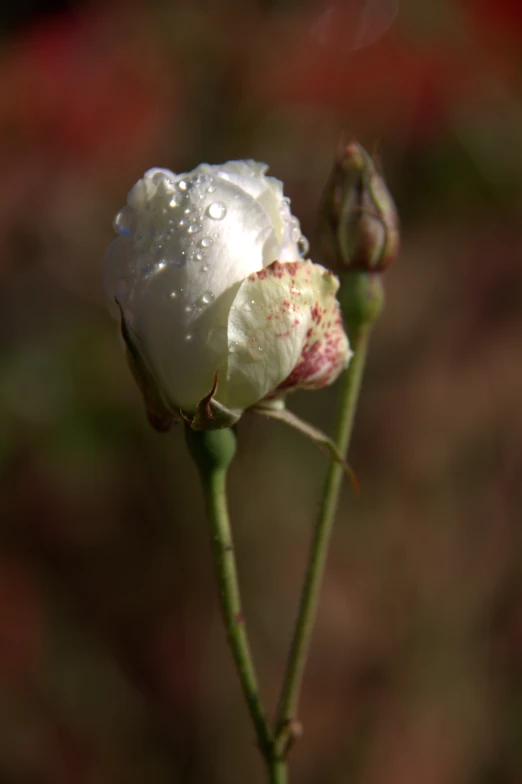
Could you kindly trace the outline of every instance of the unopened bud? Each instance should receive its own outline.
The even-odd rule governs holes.
[[[324,263],[335,271],[362,270],[370,272],[382,272],[396,259],[399,248],[399,223],[397,211],[390,193],[372,158],[361,145],[354,141],[340,149],[324,195],[319,228],[321,247]]]

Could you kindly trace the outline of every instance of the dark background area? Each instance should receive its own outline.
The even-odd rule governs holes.
[[[144,169],[160,165],[184,172],[201,162],[253,157],[270,163],[270,173],[281,178],[313,249],[317,208],[341,131],[379,151],[402,217],[402,256],[386,276],[387,306],[374,334],[350,458],[363,488],[359,501],[344,487],[300,711],[306,734],[291,753],[292,781],[302,784],[516,784],[522,780],[522,582],[520,542],[522,438],[522,6],[518,0],[403,0],[124,2],[18,3],[2,9],[0,28],[0,784],[261,783],[262,771],[220,623],[200,491],[180,429],[165,437],[150,431],[101,292],[101,274],[113,216]],[[325,457],[284,427],[245,416],[240,424],[239,454],[231,472],[230,496],[247,617],[267,705],[275,705],[325,465]],[[332,429],[335,389],[293,395],[289,407],[319,427]]]

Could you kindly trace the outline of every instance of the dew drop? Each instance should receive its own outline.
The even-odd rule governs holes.
[[[214,300],[215,296],[211,291],[206,291],[201,295],[200,299],[200,303],[203,305],[208,305]]]
[[[303,235],[301,235],[297,242],[298,249],[301,256],[305,256],[308,254],[310,246],[307,238]]]
[[[176,290],[172,290],[174,291],[171,291],[169,296],[170,296],[171,299],[175,299],[178,295],[178,292]]]
[[[188,232],[189,234],[193,234],[201,230],[203,226],[199,223],[195,222],[196,223],[191,223],[188,228]]]
[[[180,206],[176,195],[173,195],[169,203],[169,206],[173,208]]]
[[[213,242],[212,238],[208,237],[203,237],[199,242],[200,247],[205,248],[206,248],[210,247],[213,243]]]
[[[192,312],[194,308],[193,305],[189,304],[185,306],[184,310],[186,313],[190,313]]]
[[[204,272],[208,272],[209,271],[209,267],[208,265],[204,265],[202,268],[202,269]]]
[[[295,227],[293,227],[291,233],[291,238],[293,242],[298,242],[301,236],[299,228]]]
[[[132,217],[132,211],[127,207],[123,207],[120,211],[116,216],[114,220],[113,227],[119,234],[123,236],[127,236],[131,233]]]
[[[185,336],[185,340],[187,341],[191,341],[193,338],[193,334],[191,333],[186,333]]]
[[[158,261],[156,265],[156,271],[161,271],[165,269],[167,265],[167,263],[165,259],[162,259]]]
[[[178,187],[181,191],[185,191],[188,189],[188,185],[186,181],[182,179],[177,183]]]
[[[207,213],[212,219],[217,220],[222,220],[226,215],[226,206],[221,202],[212,202],[207,209]]]
[[[199,251],[195,253],[194,258],[195,260],[199,261],[203,260],[204,256],[202,252],[200,251]]]
[[[216,188],[214,185],[210,184],[208,187],[207,192],[210,194],[214,192],[215,192]]]

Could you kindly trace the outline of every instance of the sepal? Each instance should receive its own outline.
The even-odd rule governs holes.
[[[286,424],[299,432],[313,442],[322,451],[338,463],[343,469],[346,475],[350,481],[356,494],[360,495],[360,486],[357,478],[354,472],[343,458],[333,440],[321,431],[308,423],[302,420],[286,408],[275,407],[271,405],[259,404],[249,410],[253,413],[259,414],[266,417]]]
[[[218,372],[216,371],[211,389],[208,394],[203,397],[196,406],[196,412],[192,420],[188,419],[191,429],[198,431],[214,430],[232,427],[239,420],[241,413],[235,412],[229,409],[215,399],[218,383]]]

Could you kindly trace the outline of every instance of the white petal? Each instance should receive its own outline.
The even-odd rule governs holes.
[[[353,354],[350,348],[347,336],[344,330],[342,314],[339,304],[335,296],[339,286],[339,281],[333,274],[322,267],[314,264],[312,278],[316,294],[316,299],[308,315],[309,328],[306,333],[306,338],[298,361],[287,378],[279,384],[273,397],[298,389],[318,389],[332,384],[347,366]]]
[[[279,180],[265,176],[266,165],[250,161],[235,161],[219,166],[203,164],[192,172],[177,175],[166,169],[150,169],[129,193],[127,204],[115,219],[115,228],[121,235],[108,250],[104,282],[106,294],[116,316],[120,311],[114,307],[115,299],[123,309],[127,323],[164,391],[173,405],[192,411],[211,386],[215,371],[219,372],[218,400],[228,405],[227,375],[229,342],[228,335],[230,307],[242,282],[277,259],[294,260],[299,257],[297,239],[299,222],[292,217]],[[268,378],[270,385],[274,374],[270,372]]]
[[[264,207],[271,219],[274,230],[276,241],[271,258],[267,255],[266,264],[270,263],[275,260],[284,261],[292,261],[301,258],[300,246],[301,234],[299,221],[290,213],[290,199],[283,196],[283,184],[279,179],[265,175],[268,165],[251,160],[245,161],[231,161],[219,166],[214,166],[207,164],[201,164],[195,172],[223,178],[236,185],[244,191],[252,196]],[[303,244],[307,247],[306,238]]]
[[[298,386],[323,386],[331,382],[347,363],[349,352],[335,296],[338,285],[337,279],[321,266],[302,261],[284,264],[276,263],[252,275],[242,284],[233,303],[228,324],[229,358],[227,377],[228,396],[227,403],[231,408],[245,409],[267,396]],[[296,379],[292,374],[302,365],[303,351],[307,357],[315,344],[313,369],[309,364]],[[284,386],[289,378],[291,383]]]
[[[146,350],[150,364],[175,405],[191,410],[210,388],[215,371],[226,368],[227,345],[226,330],[230,305],[242,280],[252,272],[261,269],[277,245],[269,215],[254,198],[229,181],[200,174],[176,176],[163,170],[151,170],[131,191],[128,202],[133,210],[131,235],[123,235],[113,243],[108,255],[105,284],[109,299],[115,299],[117,289],[126,291],[122,305],[129,320],[129,325]]]

